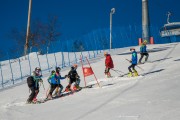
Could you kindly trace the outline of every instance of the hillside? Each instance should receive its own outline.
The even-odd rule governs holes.
[[[144,69],[142,70],[137,67],[136,68],[140,75],[139,77],[133,78],[127,78],[126,75],[119,78],[120,74],[124,74],[128,72],[127,67],[131,64],[124,59],[130,59],[131,55],[128,48],[123,48],[110,51],[115,65],[114,69],[120,71],[119,73],[111,70],[113,78],[105,78],[104,73],[104,58],[100,57],[95,60],[90,61],[91,65],[98,80],[100,82],[101,88],[96,85],[93,86],[93,88],[87,88],[68,96],[52,100],[46,102],[41,104],[30,105],[24,104],[29,95],[29,91],[27,85],[25,84],[10,88],[0,92],[1,99],[0,104],[0,120],[70,120],[138,120],[180,120],[180,97],[179,93],[180,89],[180,58],[179,54],[180,48],[180,43],[174,43],[170,44],[148,45],[148,50],[150,55],[147,63],[138,66]],[[46,95],[46,91],[49,86],[47,80],[47,74],[43,78],[45,87],[45,91],[41,85],[40,92],[37,98],[44,98]],[[84,82],[82,72],[80,64],[77,70],[81,78],[81,86],[84,86]],[[94,76],[87,77],[87,83],[90,84],[94,83]],[[63,76],[68,73],[69,69],[65,69],[60,72]],[[67,85],[67,80],[63,80],[62,83],[64,87]],[[136,46],[137,51],[139,50],[139,46]]]

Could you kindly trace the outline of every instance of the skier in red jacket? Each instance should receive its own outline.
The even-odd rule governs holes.
[[[111,55],[106,52],[104,52],[104,56],[106,57],[105,60],[105,66],[106,66],[105,70],[105,74],[107,77],[111,77],[110,70],[112,68],[114,68],[113,59],[112,61]]]

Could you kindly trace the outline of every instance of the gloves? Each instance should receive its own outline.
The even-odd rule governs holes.
[[[40,78],[39,82],[43,83],[43,80],[41,79]]]
[[[80,78],[79,74],[78,76],[77,74],[76,78]]]

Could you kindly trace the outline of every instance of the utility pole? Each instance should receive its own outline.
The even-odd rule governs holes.
[[[143,41],[146,40],[148,41],[149,44],[149,37],[150,39],[149,30],[149,20],[148,5],[148,0],[142,0],[142,37]]]
[[[26,38],[26,42],[24,48],[24,55],[26,56],[27,55],[27,51],[29,46],[29,40],[30,26],[31,14],[32,0],[29,0],[29,4],[28,15],[27,28]]]
[[[115,8],[112,8],[110,14],[110,51],[112,48],[112,16],[115,12]]]

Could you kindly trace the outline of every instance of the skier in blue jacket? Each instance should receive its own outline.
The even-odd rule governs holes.
[[[61,92],[63,88],[63,87],[60,82],[60,79],[65,79],[65,77],[61,77],[60,72],[59,74],[60,70],[60,67],[56,67],[56,71],[53,70],[50,77],[48,79],[49,84],[50,82],[51,87],[49,93],[47,97],[48,99],[52,99],[52,94],[55,89],[60,87],[60,91],[58,91],[57,95],[60,96]]]
[[[142,64],[142,60],[144,56],[146,56],[145,61],[145,63],[148,59],[149,55],[147,51],[147,45],[146,47],[147,41],[148,40],[144,40],[144,41],[141,46],[140,49],[140,54],[141,56],[139,60],[139,64]]]
[[[60,74],[61,67],[60,69],[60,67],[56,67],[56,71],[55,78],[57,81],[57,85],[55,93],[56,96],[61,96],[62,91],[64,87],[62,86],[61,81],[62,80],[66,78],[67,76],[66,74],[63,78]],[[60,89],[59,90],[59,88],[60,88]]]
[[[128,68],[129,72],[128,77],[137,76],[138,76],[138,73],[135,69],[136,64],[137,66],[137,59],[138,61],[137,52],[136,53],[135,48],[131,48],[130,50],[132,53],[132,59],[130,61],[131,64]],[[134,75],[132,74],[132,70],[133,70]],[[132,69],[131,71],[131,67]]]
[[[55,89],[56,89],[57,85],[57,81],[55,77],[55,73],[54,69],[51,73],[51,74],[48,79],[48,81],[50,84],[50,88],[49,93],[47,97],[48,99],[52,99],[52,94]]]

